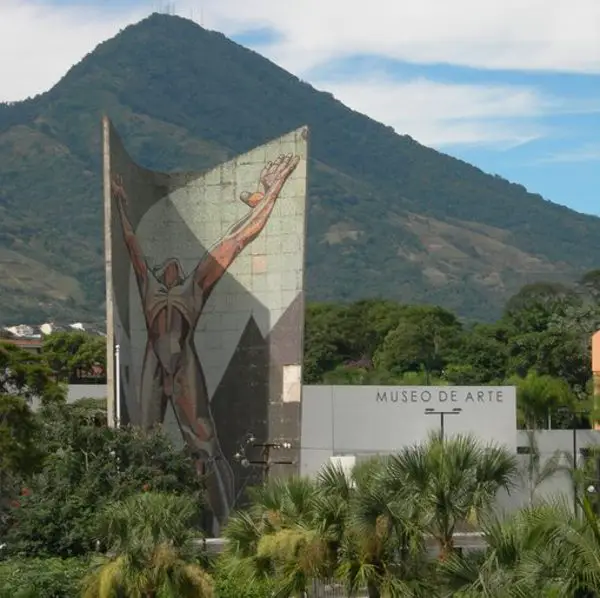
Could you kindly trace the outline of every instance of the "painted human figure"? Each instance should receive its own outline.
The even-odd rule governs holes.
[[[177,259],[171,258],[156,268],[149,267],[129,218],[127,208],[127,195],[120,176],[111,180],[111,193],[116,205],[122,226],[124,240],[127,247],[139,290],[147,331],[147,342],[143,364],[140,393],[141,423],[146,429],[164,421],[167,405],[171,403],[184,439],[197,455],[204,469],[209,504],[217,522],[224,522],[234,502],[234,482],[232,469],[222,453],[212,414],[203,371],[194,343],[194,332],[204,306],[215,286],[240,252],[260,234],[268,220],[283,186],[300,161],[298,156],[282,155],[264,167],[259,177],[259,192],[241,194],[240,199],[251,208],[200,260],[193,272],[186,275]]]

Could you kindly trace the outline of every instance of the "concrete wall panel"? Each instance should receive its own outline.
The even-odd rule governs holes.
[[[303,386],[302,445],[301,470],[304,475],[313,475],[334,455],[354,455],[358,457],[376,454],[391,454],[406,446],[425,441],[429,432],[441,429],[441,417],[439,413],[425,414],[428,408],[436,412],[460,409],[460,414],[444,416],[445,434],[471,433],[483,441],[497,443],[516,453],[517,432],[516,427],[516,388],[509,386],[490,387],[410,386],[405,387],[361,386]]]

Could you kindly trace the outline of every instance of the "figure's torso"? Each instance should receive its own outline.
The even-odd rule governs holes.
[[[144,309],[147,326],[148,338],[164,372],[171,375],[176,373],[187,350],[192,347],[194,331],[198,316],[197,298],[192,280],[187,279],[181,284],[173,287],[167,288],[152,276],[148,281],[144,302]]]

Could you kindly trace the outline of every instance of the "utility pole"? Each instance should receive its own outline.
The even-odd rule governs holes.
[[[573,474],[572,472],[573,484],[573,499],[574,503],[573,505],[574,515],[576,519],[578,516],[578,506],[577,501],[578,497],[577,474],[578,465],[577,444],[577,432],[575,414],[573,413],[571,418],[572,436],[572,448],[573,452],[572,461]]]
[[[573,495],[573,504],[574,516],[578,517],[578,486],[577,482],[578,460],[577,429],[578,431],[577,423],[579,418],[583,415],[588,415],[590,410],[567,410],[564,411],[570,415],[570,419],[572,434],[572,465]]]
[[[290,460],[272,459],[271,454],[272,450],[287,450],[291,449],[291,443],[282,441],[264,442],[258,442],[253,434],[249,433],[237,452],[234,456],[234,460],[240,463],[244,467],[249,467],[253,465],[261,467],[263,474],[263,482],[268,481],[271,468],[274,465],[293,465],[294,461]],[[247,446],[256,449],[260,449],[260,459],[255,459],[247,457]]]
[[[115,362],[115,424],[116,428],[121,428],[121,378],[120,345],[116,343],[114,352]]]
[[[439,415],[440,417],[441,440],[444,441],[445,435],[445,415],[460,415],[463,409],[459,408],[454,408],[449,411],[440,410],[436,410],[432,408],[426,408],[425,411],[425,415]]]

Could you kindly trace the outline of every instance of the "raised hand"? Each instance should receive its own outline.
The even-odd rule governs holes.
[[[265,193],[266,193],[273,187],[278,185],[282,186],[297,166],[300,160],[299,156],[289,155],[281,155],[273,162],[268,162],[261,172],[259,179]]]

